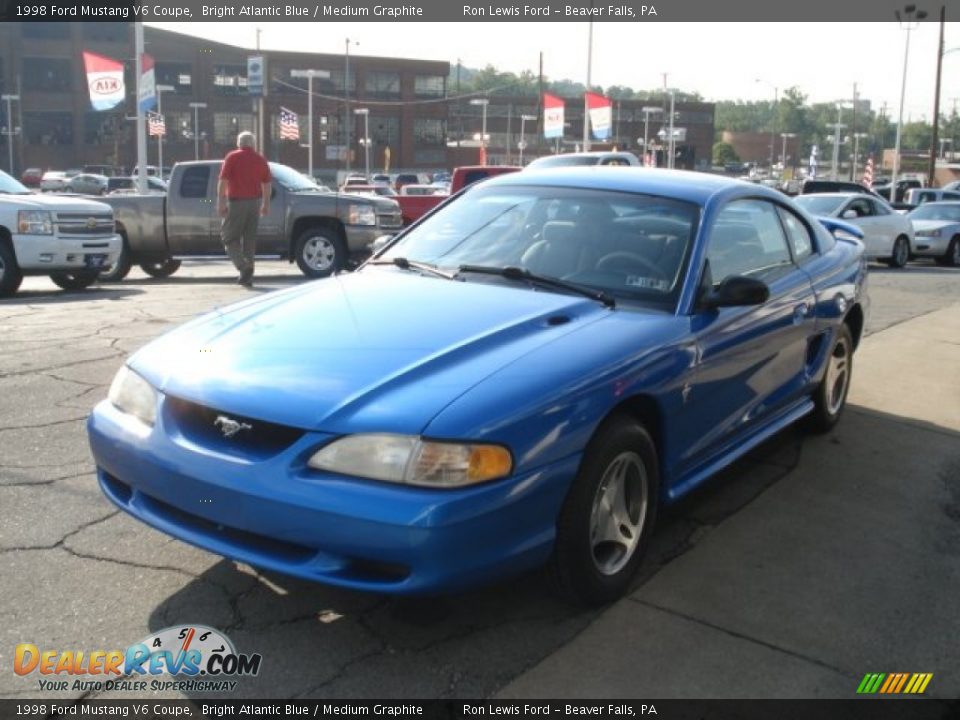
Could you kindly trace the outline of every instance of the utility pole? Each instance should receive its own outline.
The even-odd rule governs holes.
[[[135,69],[136,77],[135,81],[136,125],[137,138],[136,143],[138,170],[135,182],[138,193],[143,194],[147,193],[147,151],[145,114],[140,104],[140,96],[142,80],[142,63],[144,47],[144,34],[142,22],[134,22],[135,44]]]
[[[940,11],[940,32],[937,53],[936,77],[934,97],[934,105],[932,125],[932,140],[930,148],[927,177],[927,186],[936,187],[935,175],[936,171],[936,157],[938,142],[939,116],[941,86],[942,64],[944,52],[945,6],[942,5]]]
[[[584,108],[583,127],[583,152],[590,152],[589,111],[587,97],[585,92],[583,103]],[[593,22],[589,21],[588,42],[587,75],[586,91],[591,92],[593,30]],[[593,4],[591,1],[591,9]]]
[[[264,144],[264,102],[262,91],[257,100],[257,150],[266,156],[266,152]],[[256,50],[259,52],[261,48],[261,37],[262,29],[258,27],[255,31],[256,35]],[[266,91],[267,83],[266,78],[264,78],[264,92]]]
[[[855,136],[857,132],[857,126],[856,122],[857,116],[857,111],[858,95],[857,84],[856,81],[853,85],[853,107],[851,125],[852,132]],[[853,162],[851,162],[849,181],[853,182],[854,180],[856,161],[856,151],[855,149]]]

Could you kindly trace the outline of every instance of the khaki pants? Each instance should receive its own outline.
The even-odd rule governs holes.
[[[221,236],[224,247],[228,255],[239,272],[243,274],[252,276],[254,269],[254,261],[256,249],[256,239],[261,199],[245,199],[243,200],[229,200],[227,215],[222,221]]]

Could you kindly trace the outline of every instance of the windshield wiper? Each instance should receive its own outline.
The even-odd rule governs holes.
[[[502,267],[471,265],[460,265],[457,274],[468,272],[484,274],[498,275],[511,280],[518,280],[573,292],[597,301],[610,308],[614,308],[616,304],[614,298],[603,291],[591,290],[580,285],[557,278],[536,274],[522,268],[513,266]]]
[[[371,265],[392,265],[405,270],[415,270],[441,277],[448,280],[454,280],[456,276],[441,270],[434,265],[413,260],[409,260],[403,257],[395,257],[388,260],[375,260],[370,262]]]

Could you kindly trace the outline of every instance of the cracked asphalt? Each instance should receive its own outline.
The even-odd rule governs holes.
[[[106,393],[111,379],[127,355],[163,331],[198,314],[249,296],[224,263],[188,263],[172,278],[158,282],[135,270],[123,284],[98,286],[77,294],[62,293],[46,278],[27,278],[19,295],[0,303],[0,575],[0,696],[18,698],[130,697],[123,693],[41,692],[36,677],[18,678],[11,670],[15,644],[31,641],[43,649],[106,650],[121,648],[170,625],[201,623],[223,630],[241,652],[260,652],[264,658],[260,676],[242,682],[230,697],[475,698],[506,694],[564,694],[537,678],[588,629],[613,628],[609,651],[616,654],[617,626],[604,612],[576,610],[555,599],[540,572],[455,597],[403,600],[333,589],[259,571],[191,547],[152,530],[114,509],[97,489],[84,428],[85,416]],[[660,629],[684,617],[682,597],[663,587],[666,576],[693,595],[698,593],[697,576],[684,565],[691,551],[707,552],[737,518],[753,513],[800,472],[819,463],[802,432],[790,429],[756,450],[716,482],[666,513],[627,602],[661,613]],[[867,333],[875,333],[960,302],[960,271],[916,264],[903,273],[875,267],[870,280],[873,305]],[[260,263],[255,292],[267,292],[304,281],[287,263]],[[672,662],[669,647],[650,654],[651,665]],[[815,658],[825,672],[845,672],[848,665]],[[775,524],[786,510],[778,505],[760,520]],[[754,626],[724,631],[751,637],[764,634]],[[634,637],[628,612],[619,641]],[[760,616],[759,623],[790,623],[790,619]],[[601,696],[606,688],[600,680],[586,688]],[[880,444],[878,464],[883,467],[885,447]],[[590,679],[597,670],[586,670],[577,677]],[[723,627],[722,618],[701,622]]]

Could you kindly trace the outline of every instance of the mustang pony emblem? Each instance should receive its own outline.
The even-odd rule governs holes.
[[[253,428],[250,424],[239,422],[224,415],[220,415],[214,420],[214,425],[221,430],[225,438],[232,438],[241,431],[246,430],[250,430]]]

